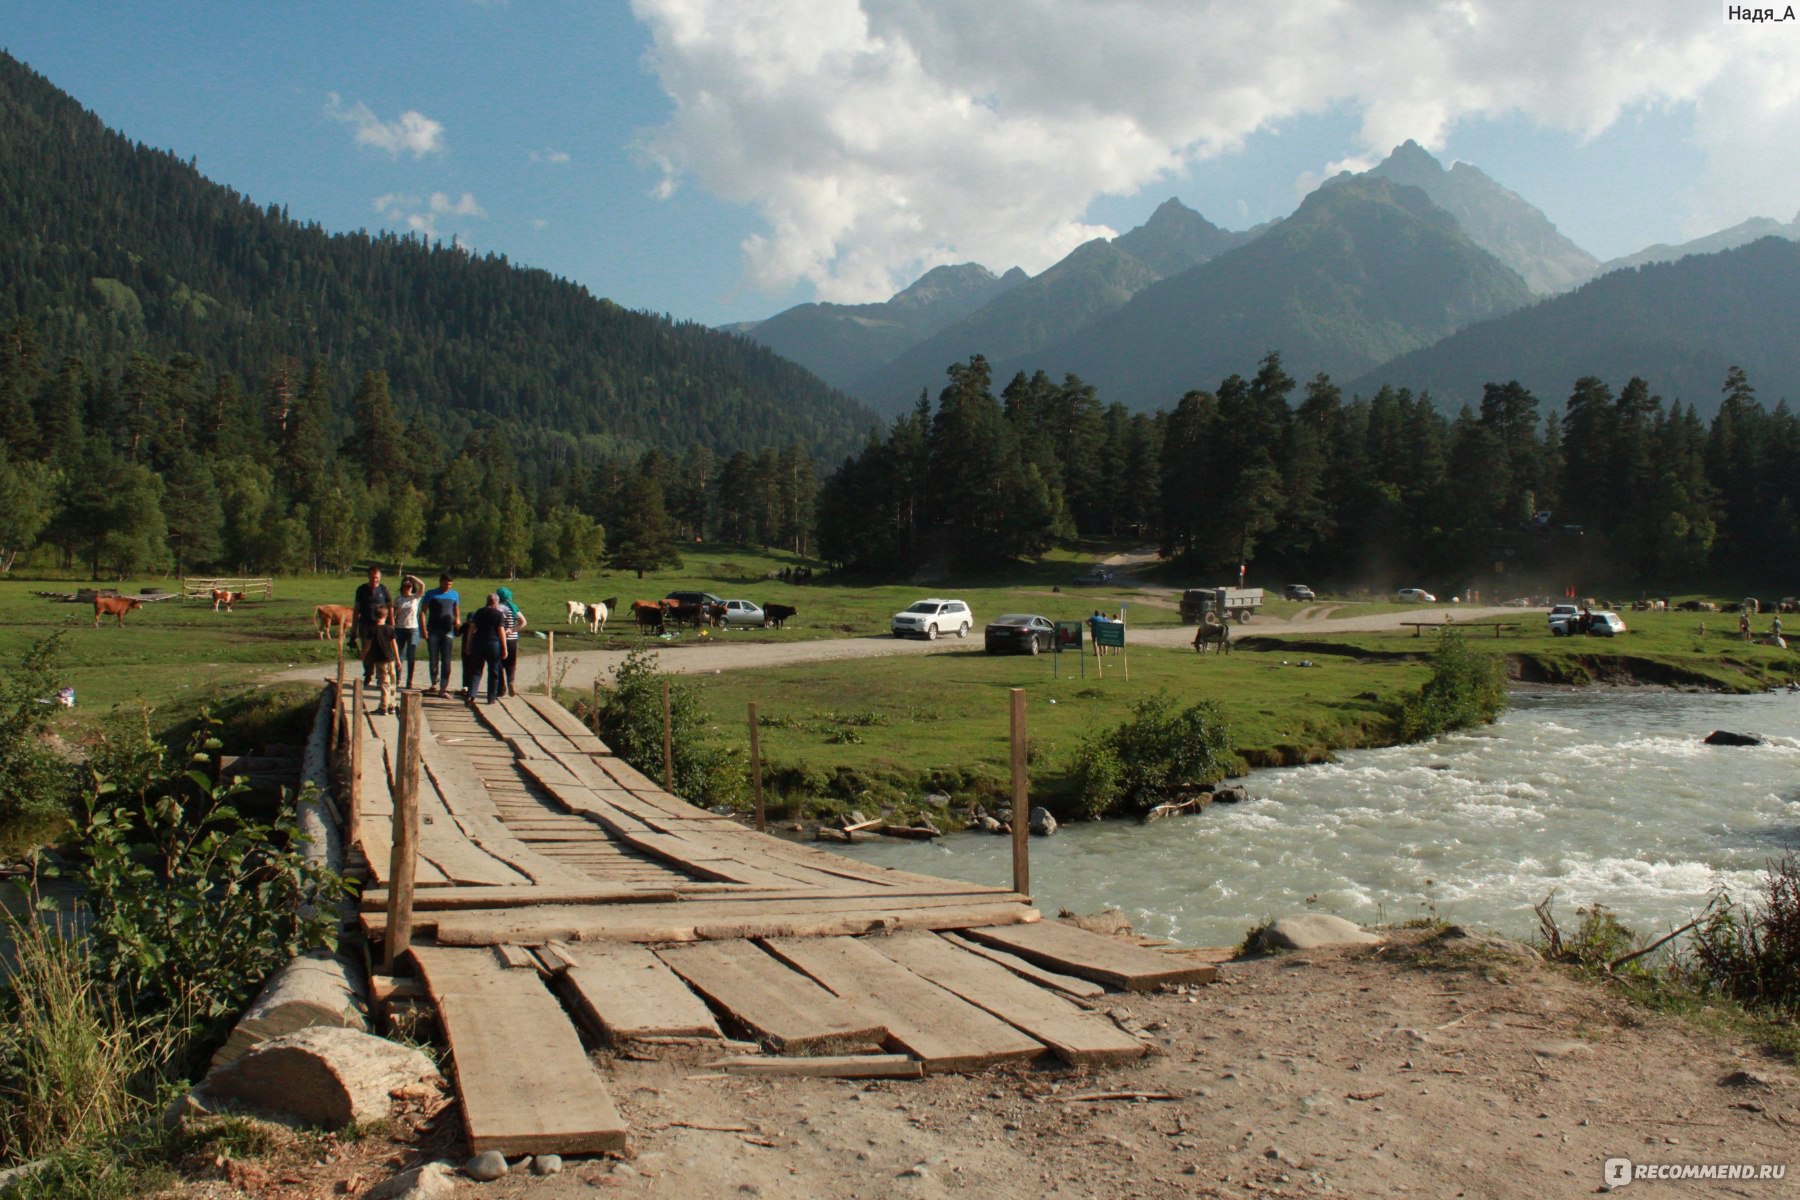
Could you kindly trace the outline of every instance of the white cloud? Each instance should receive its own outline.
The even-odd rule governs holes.
[[[434,192],[428,198],[391,192],[375,198],[373,207],[387,223],[421,233],[432,240],[439,236],[438,221],[440,217],[483,218],[488,215],[469,191],[454,199],[445,192]],[[452,235],[459,244],[461,235]]]
[[[632,0],[654,40],[648,61],[676,108],[671,120],[645,137],[643,150],[664,176],[653,193],[666,198],[688,177],[719,198],[756,208],[766,228],[743,245],[754,281],[775,291],[805,279],[827,300],[882,299],[934,264],[971,260],[1038,271],[1086,239],[1111,233],[1082,219],[1096,197],[1133,194],[1301,115],[1347,110],[1360,116],[1359,141],[1317,175],[1375,160],[1409,136],[1436,150],[1460,122],[1511,116],[1590,139],[1630,112],[1689,105],[1708,168],[1687,199],[1693,222],[1711,229],[1758,210],[1786,216],[1800,172],[1800,74],[1791,27],[1725,25],[1718,5],[1685,0],[1569,5],[1563,0],[1133,0],[1011,0],[997,5],[916,0]]]
[[[338,94],[329,92],[325,110],[328,117],[353,126],[355,143],[385,151],[396,158],[405,153],[417,158],[444,152],[443,125],[415,110],[404,111],[396,120],[384,122],[362,101],[345,107]]]
[[[536,163],[545,163],[553,165],[566,165],[571,162],[571,155],[565,151],[549,149],[529,151],[529,161]]]

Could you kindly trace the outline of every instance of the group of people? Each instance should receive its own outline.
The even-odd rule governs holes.
[[[380,688],[378,714],[393,711],[397,687],[413,688],[418,644],[424,640],[428,653],[428,694],[443,696],[450,694],[452,645],[461,639],[462,684],[459,695],[472,703],[485,682],[488,702],[515,693],[519,634],[527,623],[509,588],[501,587],[486,596],[485,604],[464,618],[452,575],[442,573],[437,587],[427,591],[418,577],[405,575],[397,599],[382,581],[380,568],[370,567],[367,581],[357,588],[353,602],[355,642],[361,646],[364,685]],[[405,664],[405,683],[399,684],[400,665]]]

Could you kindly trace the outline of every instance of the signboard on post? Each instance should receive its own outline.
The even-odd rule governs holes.
[[[1125,626],[1119,622],[1108,621],[1096,623],[1094,627],[1094,641],[1096,646],[1122,649],[1126,646],[1125,635]]]

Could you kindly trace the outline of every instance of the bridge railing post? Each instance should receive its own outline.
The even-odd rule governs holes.
[[[1026,716],[1026,692],[1019,687],[1010,690],[1011,716],[1011,775],[1012,805],[1011,822],[1012,844],[1012,890],[1022,895],[1030,895],[1029,846],[1028,842],[1030,819]]]
[[[748,706],[749,743],[753,785],[756,828],[760,832],[766,832],[766,815],[759,744],[759,731],[757,705],[752,700]]]
[[[674,795],[672,738],[671,681],[665,677],[662,681],[663,762],[664,787],[667,792]]]
[[[393,802],[392,851],[388,881],[387,919],[384,952],[384,972],[392,974],[398,959],[409,949],[413,923],[413,910],[419,830],[419,787],[422,699],[419,693],[409,692],[401,696],[399,720],[399,755],[396,765]]]

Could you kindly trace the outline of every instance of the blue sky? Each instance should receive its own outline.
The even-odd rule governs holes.
[[[1758,214],[1789,220],[1800,206],[1800,27],[1733,25],[1707,0],[1601,0],[1577,7],[1537,0],[1369,0],[1358,4],[1012,0],[982,5],[917,0],[656,0],[294,4],[0,0],[0,44],[134,139],[195,159],[208,177],[331,229],[417,228],[573,278],[622,304],[713,324],[762,317],[803,299],[878,300],[942,261],[1041,270],[1085,239],[1131,229],[1171,194],[1231,229],[1282,215],[1324,174],[1372,164],[1398,141],[1414,136],[1444,160],[1466,159],[1543,209],[1570,238],[1602,259],[1701,234]]]

